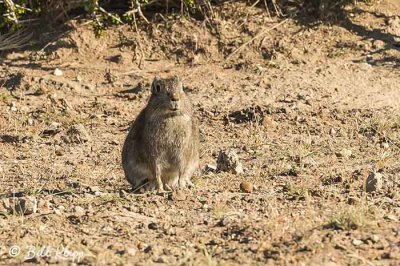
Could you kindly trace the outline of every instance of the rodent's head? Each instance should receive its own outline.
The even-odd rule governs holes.
[[[169,77],[171,78],[161,79],[160,77],[156,76],[153,81],[151,88],[152,93],[150,101],[157,111],[170,113],[172,114],[176,113],[177,114],[181,113],[185,103],[185,96],[182,83],[177,76]]]

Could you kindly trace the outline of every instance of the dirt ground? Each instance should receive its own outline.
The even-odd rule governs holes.
[[[18,265],[22,263],[81,265],[266,265],[399,265],[400,261],[400,16],[400,1],[383,0],[373,5],[360,4],[346,9],[330,22],[323,22],[290,18],[284,19],[269,18],[263,8],[232,1],[215,8],[215,18],[207,22],[188,18],[164,19],[156,16],[152,24],[142,26],[138,34],[125,26],[109,28],[101,38],[96,38],[89,22],[76,20],[69,23],[67,30],[41,34],[43,45],[35,48],[2,53],[0,67],[0,265]],[[121,170],[121,148],[131,122],[146,104],[150,83],[155,75],[166,76],[175,74],[181,76],[200,122],[201,138],[201,168],[194,178],[195,188],[187,191],[162,195],[133,193]],[[237,153],[245,173],[218,172],[214,170],[220,150],[232,150]],[[376,191],[366,193],[365,183],[368,176],[375,172],[378,179]],[[253,193],[242,193],[239,185],[245,180],[254,185]]]

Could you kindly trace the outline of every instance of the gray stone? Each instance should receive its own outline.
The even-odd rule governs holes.
[[[222,171],[231,172],[235,174],[240,174],[244,172],[243,167],[241,163],[237,154],[232,150],[226,150],[228,151],[221,150],[218,157],[217,162],[217,169],[218,171]]]
[[[86,142],[90,140],[90,137],[87,131],[83,125],[81,124],[77,124],[72,126],[68,129],[67,134],[68,136],[70,141],[74,143],[81,143]]]
[[[9,210],[11,213],[18,214],[27,215],[32,214],[37,212],[37,200],[35,197],[31,196],[27,196],[25,197],[18,197],[10,198],[9,201]]]
[[[374,172],[371,172],[368,176],[365,182],[365,191],[368,192],[372,192],[380,190],[382,187],[382,174]]]

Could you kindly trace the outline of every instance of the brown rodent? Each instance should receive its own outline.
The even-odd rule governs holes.
[[[166,189],[173,190],[179,188],[184,188],[193,185],[190,180],[199,163],[199,131],[196,119],[193,114],[191,103],[183,90],[183,85],[177,75],[169,78],[163,79],[155,77],[152,83],[151,90],[151,95],[147,105],[140,113],[134,122],[124,143],[122,154],[122,164],[126,177],[133,187],[135,189],[143,185],[146,191],[157,189],[159,191]]]

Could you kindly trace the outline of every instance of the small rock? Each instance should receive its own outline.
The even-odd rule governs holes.
[[[63,71],[58,68],[56,68],[53,73],[55,76],[63,76]]]
[[[277,128],[278,124],[277,122],[272,119],[274,118],[268,117],[266,115],[262,121],[262,125],[266,128],[270,129],[274,129]]]
[[[61,124],[57,122],[52,122],[42,133],[42,135],[48,136],[57,134],[58,133],[61,131]]]
[[[245,182],[240,183],[240,190],[245,193],[252,193],[254,188],[252,183],[247,181],[243,181]]]
[[[119,145],[118,141],[117,141],[113,139],[113,140],[110,141],[110,144],[115,145]]]
[[[348,197],[347,202],[349,205],[355,205],[357,202],[358,201],[357,198],[353,197]]]
[[[85,213],[85,209],[79,206],[75,206],[74,209],[74,214],[79,217],[79,216],[83,216]]]
[[[90,137],[84,126],[81,124],[77,124],[68,129],[67,134],[72,143],[81,143],[86,142],[90,140]]]
[[[51,203],[47,200],[43,199],[39,199],[38,202],[37,207],[38,205],[38,212],[41,214],[49,214],[51,212],[50,207],[51,207]]]
[[[217,166],[216,165],[208,164],[207,164],[204,171],[207,173],[210,172],[215,172],[217,170]]]
[[[368,192],[373,192],[381,189],[382,187],[382,174],[374,172],[373,172],[369,174],[365,182],[365,191]]]
[[[166,261],[164,257],[162,256],[159,257],[154,260],[155,263],[165,263]]]
[[[153,222],[149,224],[148,227],[149,229],[153,230],[157,230],[159,226],[158,225],[158,224]]]
[[[382,142],[381,145],[382,148],[387,149],[389,148],[389,143],[385,142]]]
[[[34,123],[33,119],[29,118],[27,121],[28,125],[32,126]]]
[[[56,155],[59,156],[63,156],[64,154],[64,153],[61,147],[56,147],[55,152]]]
[[[380,50],[385,48],[385,42],[381,40],[375,40],[374,42],[373,40],[372,48],[375,49]]]
[[[90,191],[96,196],[98,196],[102,195],[102,192],[101,192],[99,187],[97,186],[93,186],[89,187]]]
[[[10,205],[10,211],[13,213],[27,215],[32,214],[37,212],[37,200],[35,197],[31,196],[25,196],[27,197],[23,197],[17,198],[17,197],[9,199]]]
[[[368,238],[374,243],[377,243],[380,239],[381,238],[377,235],[372,235]]]
[[[76,76],[76,81],[78,82],[82,82],[82,77],[79,75]]]
[[[352,151],[348,149],[342,149],[340,152],[336,153],[336,156],[340,158],[344,158],[347,159],[351,157],[352,153]]]
[[[235,174],[239,174],[243,173],[243,167],[241,163],[237,154],[233,150],[229,150],[225,151],[221,150],[218,157],[217,162],[217,170],[220,171],[226,171],[231,172]]]
[[[358,239],[353,239],[352,244],[355,246],[359,246],[363,244],[363,241]]]
[[[9,110],[12,112],[16,112],[18,110],[15,102],[13,102],[15,101],[11,102]]]
[[[392,221],[397,221],[398,220],[396,216],[391,214],[389,214],[385,216],[386,219]]]
[[[149,245],[143,242],[140,242],[138,245],[138,249],[142,251],[144,251],[149,247],[151,247]]]
[[[122,64],[124,61],[124,59],[122,55],[120,54],[113,56],[109,58],[110,61],[115,63]]]
[[[169,194],[170,196],[170,200],[178,201],[182,201],[186,200],[186,194],[182,191],[178,190],[176,191],[172,192],[174,193]]]
[[[135,256],[137,252],[138,251],[134,248],[128,248],[127,250],[127,254],[129,254],[131,256]]]

